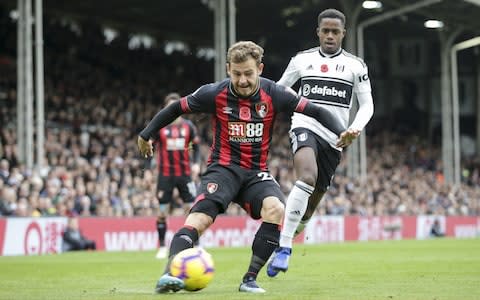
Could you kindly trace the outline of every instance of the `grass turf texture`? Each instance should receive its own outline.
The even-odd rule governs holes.
[[[225,248],[207,249],[213,255],[216,270],[214,279],[206,289],[198,292],[183,292],[167,295],[157,295],[153,293],[155,284],[164,267],[165,260],[156,260],[153,252],[88,252],[26,257],[0,257],[0,299],[155,299],[168,297],[178,299],[363,299],[434,299],[438,300],[455,299],[480,299],[480,239],[462,240],[439,239],[420,241],[413,240],[312,245],[296,245],[288,272],[279,274],[276,278],[268,278],[263,268],[258,279],[259,285],[267,290],[267,294],[257,295],[238,293],[240,279],[246,270],[250,254],[250,248]]]

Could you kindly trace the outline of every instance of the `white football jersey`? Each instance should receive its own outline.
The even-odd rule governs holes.
[[[331,55],[327,55],[321,52],[319,47],[300,52],[292,58],[278,83],[290,87],[300,80],[299,94],[309,99],[317,105],[321,105],[332,113],[340,120],[346,129],[348,126],[350,110],[352,106],[352,97],[354,92],[357,93],[371,92],[371,87],[367,67],[363,60],[341,49],[335,54]],[[306,128],[314,132],[328,142],[332,147],[341,151],[341,149],[335,146],[338,136],[329,130],[313,118],[304,115],[299,113],[294,113],[292,117],[292,129],[300,127]]]

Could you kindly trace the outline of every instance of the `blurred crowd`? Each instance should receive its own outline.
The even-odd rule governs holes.
[[[4,16],[0,16],[0,39],[7,42],[0,49],[0,121],[2,125],[0,135],[0,216],[155,216],[158,212],[158,202],[155,196],[156,184],[155,161],[140,157],[136,147],[137,134],[162,106],[162,101],[167,92],[176,91],[184,95],[213,78],[213,62],[198,59],[189,53],[175,52],[167,56],[162,48],[127,50],[127,38],[120,36],[107,46],[100,28],[90,24],[79,31],[60,21],[48,21],[45,30],[45,77],[46,154],[44,165],[28,170],[18,157],[16,130],[16,25]],[[318,209],[318,213],[329,215],[360,215],[364,216],[433,214],[448,215],[480,215],[480,161],[478,157],[464,158],[461,187],[445,184],[442,172],[440,148],[414,135],[407,136],[390,132],[375,131],[368,135],[368,179],[364,182],[346,177],[347,149],[330,189]],[[274,146],[270,154],[270,169],[287,196],[295,180],[288,137],[289,117],[285,115],[277,125],[273,138]],[[199,175],[205,168],[211,138],[208,116],[196,116],[192,121],[198,126],[201,139],[202,165],[193,175],[193,179],[198,185]],[[232,204],[227,214],[244,214],[238,206]]]

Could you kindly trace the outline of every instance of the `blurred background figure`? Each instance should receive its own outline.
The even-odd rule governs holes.
[[[159,130],[156,140],[155,146],[157,151],[157,161],[156,159],[158,173],[157,186],[157,198],[159,202],[159,214],[156,222],[159,242],[159,249],[156,255],[156,259],[162,259],[167,257],[168,252],[165,243],[165,238],[167,230],[167,218],[177,206],[180,206],[184,214],[188,213],[193,202],[196,192],[195,184],[192,181],[192,173],[198,173],[198,171],[192,171],[190,160],[190,149],[192,149],[194,170],[199,169],[200,154],[198,146],[199,140],[196,127],[190,120],[180,117],[169,125]],[[177,93],[169,93],[165,98],[165,107],[181,99],[180,95]],[[174,193],[175,188],[178,190],[178,194],[183,203],[178,203]]]
[[[81,234],[79,227],[78,218],[73,217],[68,219],[68,223],[66,228],[63,234],[63,251],[93,250],[95,251],[96,247],[95,241],[88,239]]]
[[[430,235],[432,237],[444,237],[445,235],[441,227],[440,221],[437,219],[435,219],[433,223],[431,228]]]

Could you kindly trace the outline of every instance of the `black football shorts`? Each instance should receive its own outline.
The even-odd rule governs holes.
[[[192,195],[188,186],[191,181],[190,176],[163,176],[159,174],[157,180],[157,197],[160,204],[171,204],[173,200],[172,198],[173,190],[176,186],[182,199],[184,203],[192,203],[194,199],[194,195]],[[162,198],[158,197],[159,192],[163,192]]]
[[[278,198],[283,203],[285,202],[283,193],[282,193],[278,184],[268,171],[250,170],[244,169],[238,166],[224,166],[214,163],[209,166],[202,177],[200,189],[195,204],[192,208],[191,212],[203,212],[215,219],[217,213],[224,213],[231,201],[237,203],[250,214],[252,218],[257,219],[261,217],[261,210],[263,203],[263,199],[269,196],[273,196]],[[218,207],[218,212],[208,209],[209,206],[204,201],[214,201]]]
[[[303,147],[309,147],[313,149],[316,155],[318,174],[316,185],[316,190],[326,191],[330,185],[336,169],[340,162],[341,158],[341,152],[331,147],[328,142],[323,139],[313,132],[305,128],[295,128],[290,131],[290,137],[293,154],[299,149]]]

